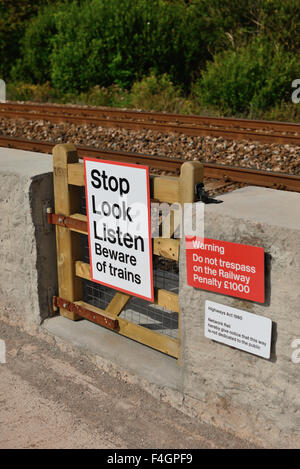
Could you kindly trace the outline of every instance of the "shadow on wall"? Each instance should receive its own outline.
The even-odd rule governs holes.
[[[36,266],[38,279],[38,294],[40,313],[40,322],[52,315],[52,297],[57,294],[58,289],[57,274],[55,227],[47,223],[47,207],[54,207],[53,179],[53,175],[49,173],[47,177],[39,178],[41,177],[33,178],[30,190],[30,200],[32,219],[35,229],[35,234],[37,254],[37,262]],[[39,197],[35,197],[35,194],[39,194]]]

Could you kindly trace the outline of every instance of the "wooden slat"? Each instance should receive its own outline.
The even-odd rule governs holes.
[[[168,259],[174,260],[178,261],[179,257],[180,241],[179,239],[157,238],[154,238],[153,241],[153,254],[156,255],[164,257]]]
[[[151,197],[158,200],[158,201],[170,203],[175,203],[179,201],[179,179],[175,177],[158,176],[154,176],[150,178]]]
[[[168,259],[174,260],[178,261],[179,257],[180,239],[158,238],[153,238],[153,254],[164,257]],[[87,216],[79,213],[71,214],[71,218],[82,221],[87,221]],[[72,228],[70,229],[82,234],[87,234],[87,231],[83,231]]]
[[[131,297],[130,295],[123,293],[120,292],[116,293],[111,301],[105,310],[105,311],[114,315],[117,316],[121,313],[124,308]]]
[[[119,327],[118,333],[162,352],[178,359],[179,349],[179,344],[177,339],[172,338],[135,324],[130,322],[123,318],[118,317]]]
[[[164,307],[171,311],[179,313],[180,312],[178,298],[178,294],[162,289],[157,289],[156,294],[155,303],[160,306]]]
[[[91,275],[90,268],[90,264],[80,261],[76,261],[75,266],[76,277],[77,276],[83,278],[87,280],[91,281]]]
[[[178,340],[164,335],[130,322],[125,319],[118,317],[118,328],[114,332],[118,333],[129,338],[148,346],[167,354],[176,358],[178,357]],[[115,315],[110,315],[105,310],[105,312],[101,309],[79,300],[75,303],[89,310],[101,315],[105,315],[108,317],[115,318]]]
[[[174,203],[178,202],[179,198],[179,182],[178,178],[174,177],[158,176],[150,176],[150,187],[151,197],[156,200],[162,202]],[[68,182],[70,185],[81,186],[85,186],[84,173],[84,168],[82,163],[72,163],[68,165]]]
[[[75,278],[74,260],[80,256],[81,246],[79,237],[76,233],[72,233],[70,230],[60,226],[56,226],[57,264],[59,292],[59,296],[73,302],[82,298],[82,283],[79,278]],[[53,163],[55,211],[61,215],[68,216],[75,211],[79,209],[79,195],[76,188],[68,185],[67,169],[69,163],[74,163],[78,161],[78,157],[75,146],[71,144],[60,144],[53,147]],[[73,320],[80,319],[76,314],[60,308],[60,314]]]
[[[68,183],[72,185],[79,186],[85,186],[84,169],[83,163],[73,163],[68,165]]]
[[[170,311],[179,312],[178,294],[162,289],[157,289],[155,292],[155,304],[166,308],[170,310]],[[91,280],[90,264],[80,261],[76,261],[75,266],[75,270],[77,277],[83,278],[87,280]],[[111,309],[109,312],[113,312]]]

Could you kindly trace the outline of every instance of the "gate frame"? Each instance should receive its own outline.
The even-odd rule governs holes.
[[[55,310],[60,309],[60,314],[71,320],[77,320],[84,317],[116,332],[160,351],[181,360],[181,321],[178,294],[162,289],[155,289],[155,304],[161,306],[178,313],[178,339],[167,336],[131,322],[119,316],[132,295],[116,292],[108,306],[103,310],[82,301],[82,279],[91,280],[90,273],[90,264],[80,261],[81,255],[80,234],[88,235],[87,216],[79,213],[80,199],[80,188],[85,186],[84,171],[83,163],[80,163],[76,148],[73,144],[58,144],[53,149],[53,174],[55,214],[48,210],[48,221],[56,225],[57,266],[58,276],[59,297],[53,297],[53,305]],[[150,190],[151,198],[158,202],[186,204],[195,202],[195,184],[203,182],[203,165],[198,161],[189,161],[182,164],[179,177],[160,176],[150,175]],[[157,255],[174,260],[179,260],[179,253],[180,239],[175,239],[171,238],[153,238],[153,255]],[[109,159],[101,154],[99,150],[99,159]],[[110,155],[109,160],[114,160]]]

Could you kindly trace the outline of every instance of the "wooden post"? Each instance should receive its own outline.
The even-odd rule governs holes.
[[[75,277],[75,261],[80,259],[81,246],[80,245],[80,235],[64,227],[56,226],[57,265],[58,271],[59,296],[71,302],[82,300],[82,279]],[[77,187],[68,185],[68,164],[73,163],[78,163],[78,157],[76,149],[73,144],[58,144],[53,149],[53,168],[54,186],[55,212],[64,216],[68,216],[79,211],[79,195]],[[60,314],[75,321],[81,317],[60,307]]]
[[[184,163],[181,167],[181,171],[179,179],[179,201],[182,207],[182,213],[184,216],[184,203],[191,203],[195,202],[195,184],[203,182],[203,174],[204,176],[203,165],[198,161],[189,161]],[[178,357],[178,365],[181,365],[182,352],[181,347],[182,340],[181,327],[181,312],[179,312],[178,323],[179,352]],[[182,218],[182,228],[181,233],[184,237],[184,222]]]
[[[203,165],[198,161],[189,161],[184,163],[181,167],[181,171],[179,181],[179,201],[183,206],[185,202],[186,203],[193,203],[195,200],[195,184],[203,182]]]

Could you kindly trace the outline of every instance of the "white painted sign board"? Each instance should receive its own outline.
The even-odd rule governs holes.
[[[205,301],[205,337],[265,358],[270,358],[271,338],[272,321],[268,318],[210,301]]]
[[[118,290],[154,302],[153,293],[152,249],[151,237],[150,214],[149,168],[145,166],[88,158],[84,158],[86,196],[88,223],[91,276],[91,280]]]

